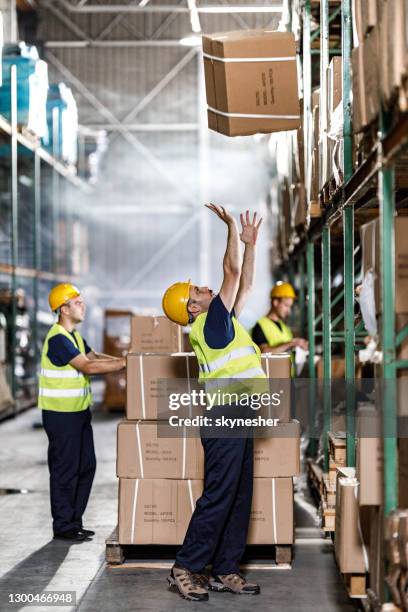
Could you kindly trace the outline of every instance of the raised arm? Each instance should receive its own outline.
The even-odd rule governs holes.
[[[223,270],[224,274],[221,288],[219,294],[227,310],[231,312],[234,306],[239,286],[241,271],[241,254],[240,249],[238,228],[235,219],[223,207],[211,204],[205,206],[213,211],[228,227],[228,232],[227,245],[223,261]]]
[[[257,215],[255,212],[251,223],[249,212],[247,209],[245,216],[241,213],[240,218],[242,229],[240,236],[241,241],[245,244],[243,262],[239,286],[234,307],[237,318],[242,310],[246,302],[253,287],[255,274],[255,265],[256,243],[259,229],[262,222],[262,217],[257,223]]]

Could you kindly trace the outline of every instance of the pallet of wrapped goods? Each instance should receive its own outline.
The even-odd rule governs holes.
[[[385,577],[385,581],[388,587],[393,603],[402,609],[406,609],[408,604],[408,597],[406,589],[408,577],[407,559],[408,517],[408,510],[395,510],[385,519],[385,553],[387,564],[387,573]]]
[[[377,218],[361,226],[360,231],[360,235],[362,251],[362,275],[363,279],[370,270],[374,272],[374,282],[375,306],[377,315],[381,313],[381,254],[380,231],[380,219]],[[395,240],[395,313],[398,315],[403,315],[408,312],[408,276],[406,273],[406,264],[408,257],[408,217],[398,216],[394,218]]]
[[[370,525],[369,518],[369,512],[359,508],[357,496],[357,491],[359,484],[355,476],[355,468],[340,468],[337,473],[336,494],[335,537],[334,541],[335,547],[335,557],[349,593],[349,597],[366,597],[366,577],[369,567],[369,554],[365,542]]]
[[[19,128],[22,132],[24,128],[38,139],[46,137],[47,133],[46,105],[48,88],[48,68],[47,63],[39,59],[39,55],[35,46],[30,46],[21,41],[17,44],[8,44],[3,47],[2,67],[3,81],[0,90],[0,112],[7,120],[11,121],[11,68],[16,65],[17,93],[17,123]]]
[[[205,79],[208,110],[208,124],[210,129],[228,136],[240,136],[298,129],[300,122],[300,113],[296,61],[296,45],[293,33],[268,30],[240,30],[202,36]]]

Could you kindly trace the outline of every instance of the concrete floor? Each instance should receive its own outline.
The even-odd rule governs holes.
[[[0,423],[0,488],[27,488],[29,493],[0,496],[0,611],[25,609],[29,611],[76,610],[83,612],[147,611],[162,612],[203,609],[214,611],[247,610],[256,605],[258,611],[291,612],[341,612],[350,612],[358,609],[355,603],[348,599],[335,565],[331,541],[322,539],[316,524],[316,515],[303,478],[297,484],[296,505],[297,541],[293,566],[290,570],[252,570],[249,576],[261,583],[262,593],[254,599],[226,594],[211,594],[209,603],[194,604],[185,601],[166,589],[167,569],[109,569],[104,564],[104,541],[114,528],[117,518],[117,480],[115,475],[116,427],[118,416],[106,415],[98,411],[94,415],[94,429],[98,466],[95,481],[84,524],[98,532],[92,541],[74,545],[52,540],[48,490],[48,474],[46,462],[47,439],[42,429],[33,427],[40,419],[39,411],[33,409],[12,420]],[[9,603],[9,593],[40,593],[45,590],[68,590],[76,592],[77,605],[63,608],[55,606],[29,606]]]

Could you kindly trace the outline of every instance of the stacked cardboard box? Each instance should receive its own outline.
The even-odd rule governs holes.
[[[119,479],[119,504],[118,519],[119,543],[124,544],[179,544],[183,538],[196,501],[201,494],[203,484],[204,462],[201,444],[196,438],[160,438],[157,429],[160,400],[163,390],[159,381],[177,378],[188,379],[198,376],[197,362],[193,354],[183,353],[183,339],[181,328],[164,317],[134,316],[131,323],[131,350],[127,358],[127,385],[126,420],[119,423],[117,437],[117,475]]]
[[[193,437],[161,437],[158,424],[161,391],[159,380],[197,378],[198,372],[195,356],[191,354],[129,353],[128,358],[127,419],[118,425],[117,475],[119,479],[119,543],[124,544],[181,544],[196,503],[202,492],[204,472],[204,457],[200,439]],[[275,437],[255,440],[255,479],[249,543],[291,544],[293,540],[293,476],[299,473],[299,423],[290,421],[290,391],[282,400],[280,424]],[[288,355],[266,355],[261,359],[264,370],[271,379],[290,379],[290,359]],[[163,342],[158,339],[158,327],[148,320],[143,335],[143,347],[148,346],[149,328],[156,347],[165,344],[163,337],[174,337],[170,322],[160,321]],[[268,489],[270,504],[263,503]],[[132,346],[139,348],[133,333]]]
[[[406,327],[408,321],[408,217],[396,217],[394,222],[395,226],[395,325],[397,333]],[[381,282],[380,222],[378,218],[360,227],[360,233],[362,252],[362,273],[363,279],[368,271],[374,272],[374,288],[375,310],[378,316],[382,313]],[[408,388],[408,370],[398,370],[398,416],[407,416],[408,412],[406,399]],[[408,359],[408,340],[404,340],[397,350],[397,359]],[[381,328],[382,316],[378,317],[378,327]],[[381,367],[377,367],[377,371],[381,376]]]
[[[352,52],[353,92],[353,117],[354,131],[358,132],[370,124],[378,115],[382,101],[385,106],[395,95],[396,91],[400,88],[407,76],[408,28],[407,24],[408,8],[405,0],[389,0],[379,3],[374,0],[363,0],[359,2],[355,0],[353,10],[353,30],[354,48]]]

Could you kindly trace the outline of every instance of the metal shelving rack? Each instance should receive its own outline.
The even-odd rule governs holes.
[[[379,203],[381,247],[382,323],[380,333],[383,356],[383,377],[386,382],[383,393],[384,447],[384,512],[385,516],[398,507],[397,396],[396,378],[399,369],[408,367],[408,360],[396,360],[396,350],[408,336],[408,327],[396,333],[395,326],[395,238],[394,219],[396,207],[395,179],[397,162],[408,148],[408,113],[380,111],[378,133],[370,152],[355,170],[353,163],[351,72],[352,26],[351,0],[335,3],[328,0],[304,0],[302,7],[303,28],[302,32],[303,46],[302,52],[305,153],[305,164],[309,163],[311,156],[312,86],[312,55],[320,53],[321,88],[325,88],[326,72],[329,62],[329,27],[333,17],[341,13],[341,28],[343,72],[344,151],[343,155],[344,183],[334,193],[319,219],[314,219],[290,254],[291,266],[296,266],[298,279],[306,275],[307,283],[300,282],[299,302],[307,305],[307,326],[309,341],[309,362],[310,392],[313,398],[316,381],[315,363],[316,339],[320,333],[317,326],[322,322],[323,356],[323,394],[325,469],[328,470],[327,432],[330,428],[331,412],[330,384],[331,380],[332,344],[344,344],[346,393],[347,464],[355,467],[355,428],[356,402],[354,386],[355,376],[355,355],[359,340],[365,335],[362,323],[356,325],[354,312],[356,271],[354,230],[356,213],[376,197]],[[343,288],[332,295],[331,261],[332,257],[331,237],[333,224],[342,222],[343,240],[343,260],[342,264]],[[316,316],[316,252],[321,248],[322,312]],[[320,30],[311,35],[312,7],[320,4]],[[333,307],[343,300],[344,312],[333,318]],[[320,38],[320,50],[311,49],[312,39]],[[287,276],[288,262],[283,262],[280,275]],[[311,432],[314,422],[314,414],[310,414]],[[335,331],[342,321],[343,331]]]
[[[51,155],[40,145],[39,141],[28,137],[21,132],[17,123],[17,68],[13,65],[11,73],[11,122],[0,115],[0,138],[3,144],[11,145],[9,158],[2,156],[7,166],[5,173],[11,176],[8,188],[10,195],[10,236],[11,256],[8,261],[0,261],[0,280],[3,286],[9,286],[11,295],[10,337],[11,341],[9,360],[9,381],[14,399],[17,391],[16,366],[16,319],[18,315],[16,292],[21,282],[32,282],[32,308],[30,312],[32,323],[32,345],[34,349],[35,363],[39,363],[38,347],[39,343],[38,315],[41,305],[41,295],[40,284],[46,286],[56,282],[73,281],[73,276],[66,262],[64,271],[57,263],[56,252],[57,244],[52,245],[52,262],[48,270],[44,269],[44,256],[42,252],[42,215],[45,197],[51,205],[53,229],[58,221],[53,211],[60,211],[60,204],[63,197],[63,186],[69,184],[75,190],[80,190],[84,195],[91,192],[90,186],[76,174],[74,169],[66,166]],[[20,249],[27,249],[27,245],[21,245],[19,233],[19,220],[26,212],[20,208],[19,195],[22,162],[24,166],[24,173],[29,173],[31,179],[30,196],[32,204],[32,217],[27,219],[27,223],[32,223],[30,240],[32,244],[30,259],[32,266],[20,265]],[[27,401],[21,400],[8,410],[2,411],[1,418],[16,413],[26,407]],[[43,187],[46,173],[47,189]],[[65,262],[69,261],[65,254]]]

